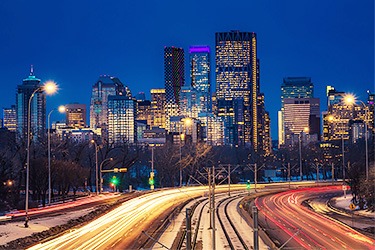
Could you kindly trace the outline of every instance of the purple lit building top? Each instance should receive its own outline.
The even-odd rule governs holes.
[[[210,51],[210,47],[208,46],[190,46],[189,49],[189,53],[209,53]]]

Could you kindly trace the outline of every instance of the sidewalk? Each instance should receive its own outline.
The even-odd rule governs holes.
[[[352,197],[351,193],[350,193],[346,195],[346,199],[344,196],[336,197],[333,198],[329,200],[328,205],[330,208],[339,210],[348,214],[354,214],[356,215],[375,219],[375,212],[373,212],[365,210],[359,210],[359,206],[356,206],[354,210],[351,210],[349,206],[350,206]]]

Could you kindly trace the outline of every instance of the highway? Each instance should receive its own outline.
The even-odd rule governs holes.
[[[320,196],[320,195],[338,192],[342,186],[330,186],[328,187],[317,187],[297,189],[257,198],[255,203],[259,210],[259,217],[261,224],[271,237],[278,242],[280,246],[287,242],[286,247],[296,249],[375,249],[375,241],[372,239],[352,229],[344,224],[313,212],[301,204],[305,200]]]

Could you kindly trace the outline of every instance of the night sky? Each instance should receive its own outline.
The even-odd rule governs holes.
[[[172,1],[166,0],[128,1],[68,0],[60,1],[0,0],[0,71],[1,75],[0,108],[15,104],[15,95],[16,87],[29,73],[30,65],[33,64],[35,75],[43,81],[52,79],[59,83],[61,89],[58,94],[47,99],[47,111],[59,105],[74,102],[89,104],[92,86],[101,74],[105,74],[119,77],[122,82],[129,87],[134,95],[141,90],[149,97],[150,88],[164,88],[163,46],[177,46],[185,49],[186,72],[186,84],[190,83],[188,68],[188,57],[187,53],[189,45],[209,45],[214,53],[214,33],[233,30],[256,32],[258,40],[258,57],[260,61],[260,90],[265,93],[266,109],[271,113],[271,130],[272,138],[277,139],[277,112],[280,108],[280,86],[284,76],[311,76],[315,86],[315,97],[321,98],[321,110],[326,110],[325,85],[333,85],[338,90],[353,93],[364,101],[368,89],[374,92],[374,0],[263,0],[225,1],[221,0],[209,1]],[[214,54],[211,53],[213,88],[215,90],[214,63]],[[64,118],[56,112],[52,116],[52,120]]]

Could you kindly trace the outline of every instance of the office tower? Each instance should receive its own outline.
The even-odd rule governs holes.
[[[327,111],[323,113],[323,141],[329,141],[350,140],[354,142],[364,138],[365,134],[365,122],[368,129],[368,139],[372,139],[374,128],[374,98],[373,94],[368,93],[368,98],[367,102],[361,103],[345,103],[345,97],[351,94],[338,91],[331,87],[327,93],[327,100],[328,104]]]
[[[136,101],[128,96],[118,95],[108,95],[108,142],[111,144],[118,144],[127,143],[134,144],[137,140],[137,129],[135,120],[136,116]]]
[[[106,140],[107,136],[108,114],[108,95],[122,95],[127,96],[131,95],[130,91],[126,88],[118,78],[106,75],[101,75],[92,88],[92,92],[90,106],[90,128],[96,130],[97,128],[101,128],[102,139]]]
[[[197,94],[197,113],[205,112],[204,113],[211,111],[211,92],[210,69],[210,50],[209,46],[190,46],[189,50],[190,62],[190,68],[191,86],[196,90]]]
[[[181,116],[183,116],[193,118],[197,118],[199,113],[198,108],[198,101],[199,103],[198,96],[198,91],[193,87],[188,86],[184,86],[181,88],[180,97],[180,103],[179,108],[180,106],[180,112]]]
[[[216,88],[217,108],[218,115],[224,118],[225,134],[225,144],[240,145],[251,144],[256,152],[258,149],[258,123],[257,100],[259,92],[259,62],[257,58],[257,41],[256,34],[252,32],[229,31],[231,32],[224,32],[216,33],[216,80],[217,84]],[[241,110],[236,109],[234,105],[241,108]],[[238,120],[233,116],[237,116]]]
[[[169,127],[169,117],[174,116],[179,116],[179,100],[181,88],[184,84],[185,79],[184,78],[184,51],[182,48],[170,47],[164,47],[164,73],[165,83],[166,105],[166,116],[167,114],[166,122],[167,130]]]
[[[222,119],[216,116],[211,113],[200,113],[198,116],[198,121],[199,119],[202,129],[202,133],[203,141],[210,145],[216,146],[220,146],[224,145],[224,123]]]
[[[265,98],[263,93],[258,94],[258,106],[257,110],[259,119],[258,126],[259,146],[260,144],[259,150],[262,155],[267,156],[271,154],[272,150],[272,142],[270,128],[270,118],[269,114],[265,109]]]
[[[76,129],[85,128],[86,124],[86,105],[84,104],[72,103],[74,104],[68,104],[65,106],[66,110],[65,109],[66,118],[66,122],[67,126],[72,127]]]
[[[165,89],[151,89],[151,109],[152,119],[152,127],[155,127],[166,128],[166,114],[165,110],[166,100],[166,93]]]
[[[32,67],[29,76],[25,79],[23,79],[22,85],[17,85],[16,102],[17,128],[18,137],[26,139],[28,127],[28,107],[29,101],[31,96],[34,91],[41,87],[40,81],[34,74]],[[31,101],[30,112],[30,131],[32,135],[32,139],[35,141],[39,138],[44,137],[46,125],[46,96],[44,92],[39,91],[34,94],[34,96]]]
[[[297,146],[300,140],[304,145],[311,141],[317,141],[320,137],[320,100],[317,98],[284,98],[284,121],[285,141],[284,145],[289,147],[293,146]]]
[[[139,101],[145,101],[146,100],[145,93],[143,92],[138,92],[135,97],[136,100]]]
[[[353,105],[347,104],[344,102],[345,92],[341,92],[337,91],[329,85],[330,89],[327,93],[327,100],[328,104],[327,111],[323,113],[323,140],[325,141],[348,140],[349,138],[349,121],[353,119],[355,115]]]
[[[288,98],[314,98],[314,87],[310,77],[285,77],[281,86],[281,109],[278,113],[278,133],[279,147],[285,144],[285,135],[284,114],[284,100]]]
[[[16,106],[12,104],[10,108],[4,108],[3,111],[3,127],[8,129],[10,131],[15,132],[17,128],[17,121],[16,110]]]
[[[147,126],[147,128],[150,128],[152,126],[153,122],[153,118],[151,106],[151,101],[147,100],[137,99],[137,108],[136,119],[137,121],[141,121],[142,120],[146,122]]]

